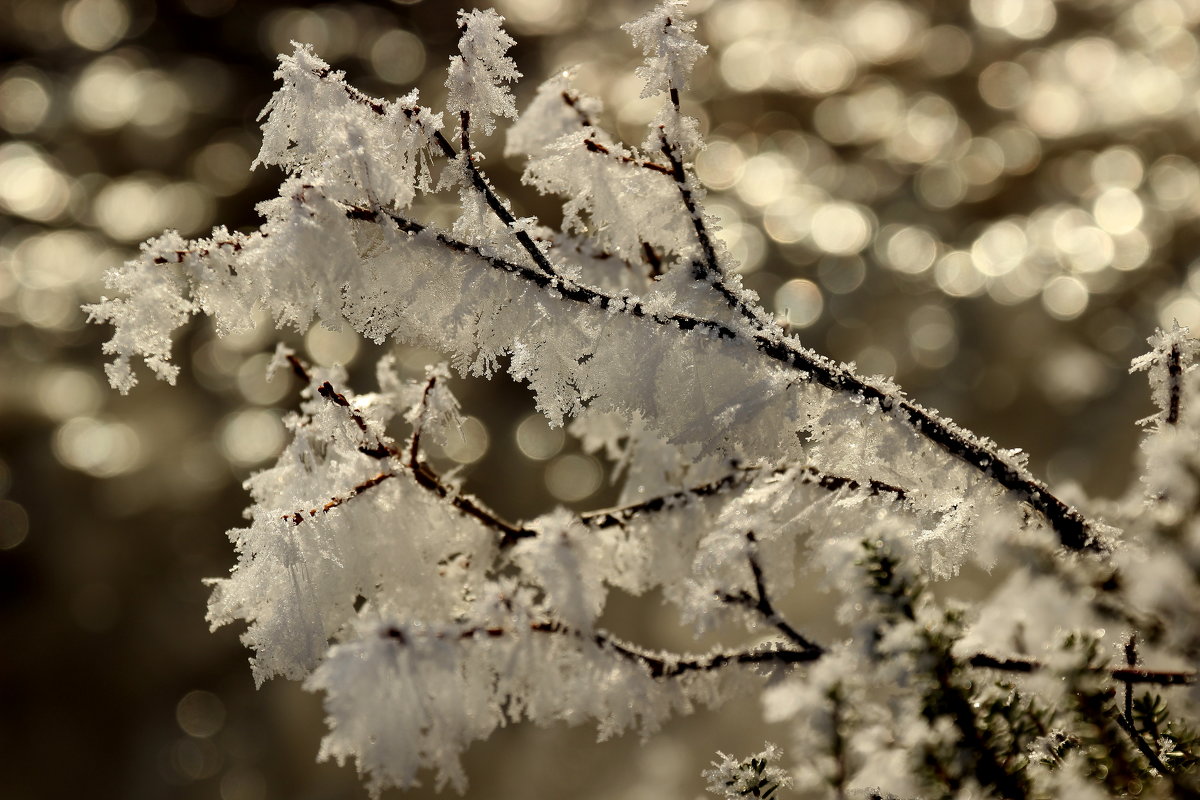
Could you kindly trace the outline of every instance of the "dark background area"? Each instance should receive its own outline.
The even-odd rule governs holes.
[[[255,692],[237,630],[207,631],[203,578],[225,574],[235,558],[224,531],[241,524],[242,479],[271,460],[298,387],[260,378],[277,335],[265,324],[253,335],[222,341],[199,322],[178,343],[179,386],[144,381],[126,398],[106,387],[99,348],[109,335],[78,309],[103,294],[102,273],[164,227],[202,236],[214,225],[254,227],[254,203],[272,197],[278,173],[247,169],[257,150],[257,116],[272,92],[275,53],[302,39],[370,94],[391,97],[420,85],[423,102],[438,108],[459,5],[437,2],[282,3],[251,0],[0,0],[0,642],[0,796],[7,798],[207,798],[261,800],[366,796],[351,767],[314,763],[323,726],[319,698],[278,680]],[[1200,274],[1194,271],[1200,175],[1195,166],[1200,84],[1199,6],[1181,0],[975,3],[746,0],[693,2],[710,55],[700,63],[687,101],[712,146],[696,162],[746,281],[816,349],[898,379],[911,395],[1008,447],[1025,447],[1036,471],[1069,495],[1071,484],[1110,498],[1125,490],[1137,436],[1133,421],[1150,413],[1143,380],[1125,372],[1157,324],[1200,324]],[[726,713],[685,718],[643,747],[634,736],[597,746],[591,732],[511,728],[468,754],[473,796],[692,797],[714,748],[748,753],[760,747],[757,700],[749,698]],[[476,434],[467,448],[440,457],[467,472],[469,488],[506,515],[525,518],[559,503],[596,508],[612,499],[599,462],[538,422],[523,387],[502,380],[457,382]],[[647,10],[648,3],[575,0],[496,0],[516,39],[522,101],[553,71],[578,62],[580,85],[605,99],[609,126],[634,145],[649,114],[631,72],[638,60],[618,25]],[[352,363],[366,376],[381,347],[317,329],[281,335],[314,361]],[[519,185],[520,164],[503,159],[500,135],[483,144],[489,174],[522,211],[556,220],[556,202]],[[612,623],[641,639],[687,643],[653,615],[621,620]],[[401,364],[414,374],[435,355],[400,347]]]

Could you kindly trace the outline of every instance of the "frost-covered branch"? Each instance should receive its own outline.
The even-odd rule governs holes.
[[[548,291],[551,300],[584,304],[683,332],[705,330],[722,339],[749,344],[766,358],[795,370],[816,384],[874,406],[905,421],[912,430],[997,483],[1039,512],[1057,533],[1062,544],[1069,549],[1101,551],[1108,547],[1096,534],[1092,525],[1076,510],[1049,491],[1046,486],[1000,453],[994,444],[982,440],[915,403],[866,382],[848,368],[803,347],[793,339],[776,334],[746,334],[721,322],[678,313],[655,313],[643,303],[613,296],[599,289],[556,280],[521,265],[482,252],[479,248],[437,232],[434,239],[451,250],[472,255],[487,265]],[[402,230],[416,235],[425,231],[426,226],[393,214],[385,215]],[[356,207],[346,212],[353,219],[378,219],[378,212]]]
[[[765,647],[700,655],[654,653],[625,642],[609,633],[600,631],[588,635],[556,621],[529,622],[528,631],[538,634],[547,634],[589,641],[599,648],[644,669],[651,678],[658,680],[679,678],[692,673],[712,672],[733,666],[778,665],[792,665],[810,662],[819,658],[820,653],[808,647],[798,650],[775,647]],[[472,641],[481,638],[498,638],[514,635],[514,631],[499,627],[468,627],[454,634],[455,638],[464,641]],[[399,628],[392,626],[382,631],[380,635],[404,645],[406,637]],[[434,638],[445,638],[446,633],[436,632]]]
[[[121,392],[135,386],[134,358],[172,382],[171,336],[195,314],[211,316],[219,334],[247,330],[256,310],[303,332],[316,322],[384,344],[394,340],[445,354],[419,381],[401,378],[389,356],[377,363],[374,392],[352,392],[345,368],[310,366],[283,347],[271,363],[302,382],[298,411],[283,419],[289,438],[275,463],[248,478],[248,524],[228,533],[239,558],[229,576],[211,581],[210,623],[244,625],[256,682],[283,675],[323,693],[330,727],[320,757],[355,760],[372,790],[411,785],[428,769],[443,783],[463,787],[462,752],[510,721],[595,723],[601,738],[635,728],[648,734],[672,716],[758,688],[769,720],[788,723],[799,746],[791,778],[814,797],[1103,797],[1188,791],[1200,761],[1200,732],[1151,690],[1197,685],[1194,654],[1200,651],[1200,414],[1199,346],[1181,327],[1156,334],[1134,368],[1148,370],[1157,412],[1148,422],[1140,481],[1121,501],[1068,503],[1030,473],[1023,457],[914,402],[887,378],[869,378],[800,344],[746,291],[688,160],[701,144],[698,125],[680,109],[681,91],[702,52],[680,0],[667,0],[627,28],[647,58],[639,74],[662,104],[641,145],[625,146],[602,128],[603,107],[556,74],[518,115],[509,84],[519,76],[499,14],[460,11],[460,43],[447,77],[450,130],[413,92],[391,101],[367,97],[304,45],[281,58],[258,161],[287,173],[255,233],[218,229],[199,241],[166,232],[106,280],[117,296],[89,307],[92,319],[114,324],[107,374]],[[450,384],[451,368],[464,378],[492,378],[503,370],[528,389],[539,412],[607,465],[618,496],[613,507],[581,513],[560,507],[512,522],[469,493],[461,473],[435,470],[424,453],[460,433],[462,418]],[[663,599],[697,632],[741,626],[740,642],[705,654],[657,653],[621,640],[601,626],[611,592]],[[481,145],[502,117],[511,120],[504,151],[525,157],[524,183],[563,199],[560,231],[516,214],[483,174]],[[722,756],[713,775],[717,793],[771,794],[788,783],[772,747],[745,761]],[[966,606],[929,587],[970,567],[994,574]],[[817,623],[785,601],[797,586],[820,588],[837,609]],[[1110,666],[1104,652],[1135,637],[1153,665]],[[423,222],[427,207],[444,208],[447,192],[460,213],[443,227]],[[405,440],[388,433],[400,419],[412,427]]]

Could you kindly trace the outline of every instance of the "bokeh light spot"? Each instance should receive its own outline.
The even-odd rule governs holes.
[[[578,502],[594,494],[601,485],[603,473],[597,460],[589,456],[574,454],[567,454],[556,458],[548,465],[545,474],[545,484],[550,493],[557,499],[564,502]]]
[[[305,337],[305,346],[311,358],[320,366],[331,366],[338,364],[345,366],[350,365],[358,354],[361,340],[359,335],[347,325],[340,330],[334,331],[319,323],[312,326]]]
[[[213,693],[201,690],[193,690],[184,695],[176,704],[176,721],[182,731],[190,736],[197,738],[208,738],[219,732],[224,725],[225,717],[225,707],[221,700]]]
[[[129,27],[130,19],[129,11],[125,4],[119,0],[72,0],[63,7],[62,16],[63,30],[75,44],[88,50],[99,51],[106,50],[118,42],[125,34]]]
[[[558,454],[562,448],[566,437],[561,427],[552,429],[541,414],[534,413],[526,416],[515,429],[515,440],[522,453],[528,458],[535,460],[547,460]]]
[[[221,448],[228,459],[240,466],[253,466],[273,457],[284,447],[285,432],[277,412],[265,409],[245,409],[228,415],[221,423],[219,437]]]
[[[375,41],[370,50],[370,58],[373,69],[382,78],[392,84],[406,85],[414,81],[420,76],[425,65],[426,55],[424,46],[419,37],[408,31],[401,29],[393,29],[382,34]]]
[[[0,550],[11,550],[22,544],[27,538],[29,531],[29,516],[25,509],[16,502],[9,500],[0,500]]]
[[[820,318],[824,304],[822,293],[815,283],[806,279],[793,279],[786,282],[775,292],[775,309],[778,314],[783,315],[789,325],[798,328],[804,328],[810,326]]]
[[[1079,279],[1073,276],[1064,276],[1060,275],[1048,281],[1042,292],[1042,304],[1051,315],[1060,320],[1069,320],[1077,317],[1087,308],[1089,295],[1086,285]]]
[[[470,416],[464,418],[459,430],[450,430],[446,435],[446,440],[441,447],[442,451],[446,457],[460,464],[468,464],[476,462],[487,453],[490,443],[490,438],[486,427],[478,417]]]
[[[839,255],[848,255],[856,253],[863,249],[869,242],[873,227],[873,221],[867,210],[855,204],[842,202],[832,202],[821,206],[813,215],[811,236],[816,246],[828,253]]]

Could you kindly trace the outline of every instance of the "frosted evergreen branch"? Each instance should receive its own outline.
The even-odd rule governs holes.
[[[919,435],[974,468],[1005,489],[1012,492],[1043,516],[1058,536],[1061,544],[1067,549],[1106,552],[1109,546],[1096,537],[1088,520],[991,445],[915,403],[889,393],[864,381],[849,369],[802,347],[796,340],[771,333],[745,334],[717,321],[675,312],[651,312],[639,301],[616,297],[602,290],[544,274],[483,251],[480,247],[456,240],[441,232],[433,234],[438,242],[456,252],[472,255],[491,267],[550,291],[552,299],[582,304],[624,314],[684,332],[705,329],[720,339],[749,343],[765,357],[796,370],[818,384],[833,391],[852,396],[902,418]],[[381,213],[402,230],[415,235],[426,231],[426,226],[393,213],[352,206],[345,211],[349,218],[377,222]]]
[[[1091,792],[1185,796],[1200,765],[1200,737],[1151,691],[1135,699],[1132,686],[1198,686],[1197,672],[1145,669],[1130,635],[1123,666],[1111,667],[1105,651],[1132,630],[1154,645],[1154,662],[1189,665],[1197,646],[1197,424],[1190,414],[1196,344],[1182,328],[1157,332],[1135,369],[1149,369],[1156,413],[1144,447],[1143,491],[1102,506],[1122,531],[1112,537],[1031,475],[1023,457],[910,400],[886,378],[868,378],[803,346],[739,284],[689,159],[702,144],[697,121],[682,114],[679,97],[703,48],[679,0],[666,0],[626,29],[646,56],[644,96],[662,100],[643,144],[630,151],[594,125],[601,103],[573,92],[567,72],[546,82],[519,118],[509,83],[519,77],[501,17],[493,11],[459,12],[462,34],[447,82],[452,131],[412,93],[387,103],[351,87],[304,44],[280,59],[281,86],[267,106],[259,162],[287,172],[277,196],[263,203],[258,234],[219,229],[191,243],[169,230],[105,280],[119,296],[89,307],[93,321],[114,323],[109,381],[124,393],[136,383],[132,359],[173,381],[172,338],[192,315],[210,315],[220,336],[248,329],[252,310],[268,312],[277,326],[348,328],[379,344],[391,339],[444,353],[459,374],[491,378],[503,371],[530,389],[540,413],[612,463],[621,505],[582,513],[558,507],[529,520],[507,521],[424,458],[464,421],[445,363],[410,381],[387,355],[376,367],[377,392],[355,394],[342,367],[312,368],[282,346],[270,363],[302,381],[300,412],[283,419],[290,437],[274,464],[248,477],[249,525],[229,531],[239,562],[227,577],[211,581],[210,622],[244,624],[256,682],[283,675],[324,694],[329,727],[321,758],[356,759],[372,792],[413,785],[424,769],[459,788],[466,782],[459,755],[509,721],[595,721],[603,738],[638,726],[645,733],[762,675],[767,721],[791,722],[805,763],[793,764],[797,787],[842,797],[893,791],[902,796],[1082,797]],[[661,597],[700,633],[733,618],[771,643],[703,654],[651,652],[598,627],[616,594]],[[527,156],[523,182],[564,199],[561,234],[521,217],[489,181],[471,140],[491,134],[497,117],[513,119],[505,151]],[[815,580],[831,588],[843,635],[818,641],[801,632],[813,619],[785,619],[782,598]],[[987,596],[964,608],[930,587],[974,563],[1000,577]],[[462,210],[448,230],[416,221],[421,196],[436,205],[449,188]],[[387,434],[400,418],[413,427],[406,441]]]

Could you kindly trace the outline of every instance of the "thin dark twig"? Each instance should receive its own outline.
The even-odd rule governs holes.
[[[622,641],[602,631],[590,635],[555,621],[531,622],[529,630],[535,633],[569,636],[585,641],[590,641],[601,649],[609,650],[626,660],[644,667],[652,678],[659,679],[671,678],[694,672],[711,672],[735,664],[750,665],[775,663],[789,665],[814,661],[821,655],[815,651],[780,649],[754,649],[715,654],[710,656],[664,655],[649,653]],[[440,639],[452,638],[465,641],[481,638],[499,638],[512,634],[510,630],[497,626],[471,627],[452,633],[435,632],[430,635]],[[398,627],[391,626],[380,632],[382,637],[394,640],[399,644],[407,644],[407,639]]]
[[[1136,633],[1130,635],[1127,641],[1124,649],[1127,666],[1131,668],[1136,667],[1138,662],[1137,649],[1137,642]],[[1131,685],[1129,681],[1124,681],[1124,703],[1125,715],[1132,725],[1133,720],[1132,707],[1132,698]]]
[[[452,491],[426,463],[422,462],[412,472],[412,476],[419,485],[449,503],[459,511],[475,519],[500,534],[502,547],[521,539],[536,536],[536,531],[508,522],[477,501],[473,497]]]
[[[366,421],[362,416],[347,400],[344,395],[336,391],[329,381],[325,381],[317,389],[318,393],[336,405],[346,408],[351,419],[365,437],[372,436]],[[359,452],[374,458],[381,459],[399,454],[394,447],[377,438],[374,445],[367,444],[365,440],[358,448]]]
[[[610,148],[589,137],[583,140],[583,144],[589,152],[607,155],[620,162],[635,166],[666,175],[672,175],[672,168],[651,161],[633,158],[622,154],[613,152]]]
[[[766,324],[760,312],[727,286],[724,281],[724,272],[720,264],[709,232],[692,194],[683,165],[672,144],[663,131],[661,135],[662,149],[671,166],[671,174],[679,191],[684,206],[691,220],[701,249],[702,259],[692,261],[693,274],[696,279],[707,283],[720,294],[727,304],[761,330],[766,329]]]
[[[420,465],[419,452],[419,445],[424,415],[428,407],[428,402],[431,394],[436,385],[437,378],[436,374],[428,379],[422,393],[417,412],[415,416],[416,420],[413,425],[413,433],[410,441],[408,465],[415,472]]]
[[[670,166],[670,173],[680,194],[682,202],[692,222],[701,251],[702,260],[694,261],[692,266],[695,277],[710,284],[725,300],[728,304],[761,330],[765,330],[767,325],[758,310],[748,304],[724,283],[724,270],[719,262],[712,236],[696,203],[683,164],[679,143],[670,140],[663,125],[659,127],[661,150],[666,157]],[[669,97],[677,120],[682,116],[678,86],[669,83]],[[672,26],[671,20],[667,17],[666,26]]]
[[[747,556],[755,584],[755,595],[744,591],[737,594],[718,593],[718,598],[725,602],[746,606],[756,612],[769,624],[773,626],[793,642],[805,650],[824,652],[824,648],[803,635],[782,617],[774,607],[767,589],[764,575],[757,553],[757,539],[752,531],[748,531],[746,537],[750,544]]]
[[[1111,679],[1117,682],[1136,684],[1150,684],[1167,686],[1174,685],[1191,685],[1197,683],[1197,672],[1147,670],[1143,668],[1119,668],[1111,669],[1105,668],[1099,671],[1106,672]],[[1003,658],[981,653],[968,657],[967,662],[970,666],[1001,671],[1028,674],[1044,669],[1044,665],[1034,660],[1021,658]]]
[[[558,271],[551,264],[536,242],[532,239],[526,231],[513,229],[516,219],[492,188],[473,158],[469,137],[469,111],[463,110],[460,114],[461,139],[463,160],[473,186],[483,197],[496,216],[514,235],[518,242],[542,272],[549,276],[558,276]],[[439,131],[434,131],[434,137],[447,158],[454,159],[459,155]]]
[[[573,110],[577,114],[581,126],[586,128],[592,127],[593,123],[585,111],[579,105],[579,97],[567,91],[562,91],[561,96],[565,104]]]
[[[1116,716],[1116,721],[1123,731],[1128,735],[1139,751],[1158,772],[1165,777],[1170,775],[1172,771],[1168,768],[1140,734],[1136,730],[1131,719],[1118,712]]]
[[[287,353],[286,359],[297,378],[303,382],[305,386],[311,384],[311,377],[307,366],[293,353]]]
[[[310,509],[306,512],[298,511],[280,518],[291,521],[293,525],[299,525],[306,519],[305,513],[309,519],[320,513],[326,513],[344,504],[353,498],[358,496],[389,479],[396,477],[396,472],[383,472],[355,486],[345,495],[333,497],[319,508]]]
[[[758,466],[735,466],[734,471],[710,482],[682,489],[668,494],[660,495],[628,505],[583,513],[580,520],[597,530],[615,526],[624,526],[637,517],[675,508],[684,503],[716,495],[725,490],[750,482],[760,476],[764,470]],[[853,491],[864,487],[858,481],[845,477],[826,474],[811,466],[798,468],[775,468],[766,473],[772,477],[790,474],[802,484],[814,485],[831,492],[847,489]],[[866,488],[871,495],[892,494],[897,501],[907,498],[905,490],[877,481],[869,481]]]
[[[475,519],[501,535],[501,545],[506,546],[523,538],[528,538],[536,535],[535,531],[509,522],[470,496],[452,491],[428,463],[420,459],[419,446],[422,419],[431,394],[436,384],[436,377],[431,377],[425,384],[412,437],[410,441],[407,466],[416,483],[439,498],[447,501],[461,512]]]
[[[1176,343],[1171,346],[1167,359],[1167,366],[1169,390],[1169,401],[1166,419],[1166,424],[1175,425],[1179,422],[1181,404],[1182,388],[1181,384],[1182,370],[1182,360],[1180,346]]]

